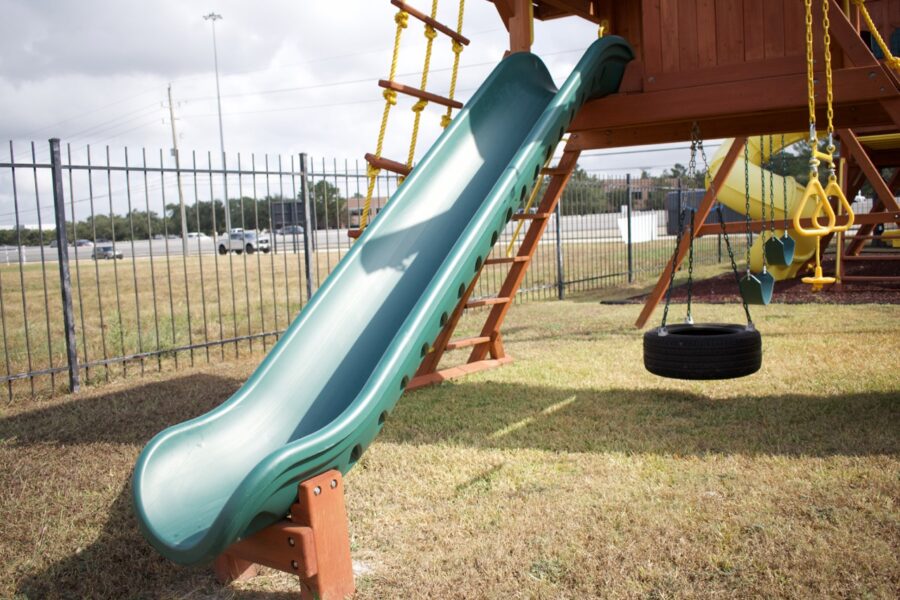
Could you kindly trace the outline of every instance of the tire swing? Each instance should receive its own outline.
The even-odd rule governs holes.
[[[773,265],[786,266],[792,263],[795,250],[795,241],[789,234],[786,228],[780,237],[776,235],[775,224],[774,174],[771,170],[772,165],[770,164],[769,190],[771,223],[771,237],[764,242],[764,256],[768,263]],[[785,137],[782,133],[780,146],[782,179],[783,219],[787,220],[789,216],[787,201],[787,176],[785,151]],[[769,160],[772,161],[773,151],[773,137],[769,135]]]
[[[643,355],[645,369],[656,375],[673,379],[698,380],[731,379],[749,375],[759,370],[762,356],[761,336],[752,323],[747,302],[742,300],[747,325],[733,324],[707,323],[695,324],[692,315],[692,283],[693,249],[695,234],[695,210],[689,208],[679,211],[679,226],[661,326],[646,332],[643,339]],[[667,321],[675,275],[675,266],[679,248],[685,231],[685,213],[689,214],[688,234],[689,240],[687,295],[687,314],[684,324],[667,325]],[[731,244],[725,227],[721,206],[717,204],[716,209],[736,283],[740,286],[740,277],[738,273]],[[706,155],[695,127],[692,132],[691,153],[688,176],[695,173],[695,159],[698,149],[706,165]]]

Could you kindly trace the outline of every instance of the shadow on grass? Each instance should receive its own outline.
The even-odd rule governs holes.
[[[211,597],[284,599],[297,597],[294,593],[251,592],[222,587],[215,580],[209,567],[184,568],[167,561],[150,546],[140,533],[133,510],[129,472],[122,474],[122,489],[110,507],[103,530],[92,543],[79,551],[73,548],[68,556],[35,573],[27,574],[18,581],[16,592],[27,598],[108,598]],[[0,420],[0,438],[13,439],[15,444],[22,446],[51,444],[47,451],[52,453],[52,445],[111,443],[139,449],[154,435],[164,428],[205,413],[229,397],[242,382],[236,379],[205,374],[196,374],[143,384],[109,393],[89,393]],[[78,519],[79,507],[72,507],[73,518]]]
[[[852,456],[900,454],[900,406],[894,392],[835,395],[766,395],[762,386],[759,395],[718,400],[683,391],[652,389],[620,389],[604,390],[546,387],[494,382],[467,382],[417,391],[402,398],[379,439],[386,442],[417,444],[447,443],[484,448],[527,448],[571,452],[610,452],[679,455],[730,454],[812,456],[848,455]]]
[[[897,455],[900,451],[900,407],[893,392],[837,396],[767,395],[713,401],[689,392],[654,389],[597,390],[487,382],[467,382],[423,390],[405,396],[392,414],[380,440],[408,444],[448,443],[481,448],[531,448],[551,451],[644,453],[680,456],[712,453],[758,455],[827,456]],[[131,504],[130,473],[122,473],[122,489],[110,507],[106,524],[93,543],[36,573],[22,574],[15,591],[29,598],[103,598],[212,597],[285,599],[295,597],[292,593],[222,589],[214,580],[209,568],[181,568],[165,560],[141,537]],[[139,448],[162,428],[203,413],[225,399],[241,383],[234,379],[198,374],[109,393],[74,399],[0,420],[0,437],[14,438],[18,445],[60,445],[111,442]],[[72,517],[77,520],[79,508],[73,506]]]
[[[255,592],[226,588],[216,582],[211,567],[181,567],[166,560],[149,545],[139,532],[132,508],[130,484],[126,484],[110,509],[107,523],[97,539],[83,550],[53,564],[40,572],[27,576],[20,581],[16,591],[28,599],[85,598],[100,599],[139,598],[200,598],[221,597],[247,599],[285,600],[299,597],[299,584],[295,593]]]
[[[225,400],[238,389],[242,382],[236,379],[201,373],[138,385],[104,394],[89,392],[82,396],[69,396],[66,400],[0,419],[0,439],[13,439],[18,445],[44,442],[66,444],[87,444],[101,442],[143,445],[162,429],[205,413]]]

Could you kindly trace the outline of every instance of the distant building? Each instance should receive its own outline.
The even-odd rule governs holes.
[[[365,197],[353,198],[347,200],[349,216],[349,224],[350,228],[358,228],[365,204]],[[372,197],[370,204],[369,222],[382,210],[389,200],[389,197]]]

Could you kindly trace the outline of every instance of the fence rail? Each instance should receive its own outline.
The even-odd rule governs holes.
[[[177,158],[160,152],[103,149],[99,154],[90,147],[73,148],[54,139],[46,146],[9,143],[9,161],[0,162],[0,326],[1,378],[9,398],[77,389],[80,383],[231,358],[257,360],[280,336],[354,242],[347,234],[358,222],[367,177],[364,164],[298,155],[183,155]],[[519,292],[519,300],[565,297],[565,293],[621,285],[657,276],[670,253],[674,239],[669,219],[680,204],[690,204],[690,191],[676,180],[593,177],[579,171],[568,186]],[[495,295],[505,275],[504,265],[491,265],[479,280],[476,296]],[[721,262],[721,244],[714,238],[699,239],[694,259],[701,263]],[[373,205],[375,214],[400,183],[396,175],[379,175]],[[516,250],[515,220],[504,231],[493,251],[494,258]]]

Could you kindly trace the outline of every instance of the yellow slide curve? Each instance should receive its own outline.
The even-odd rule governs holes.
[[[760,136],[748,139],[748,159],[747,172],[749,179],[750,217],[756,221],[762,218],[763,201],[762,174],[765,173],[765,209],[767,222],[771,220],[769,193],[769,177],[774,177],[772,188],[774,192],[774,214],[776,220],[790,219],[805,190],[793,177],[788,176],[786,181],[788,215],[784,214],[784,178],[760,167],[764,148],[760,147]],[[745,187],[745,176],[740,157],[717,192],[718,200],[727,207],[741,214],[746,214]],[[767,269],[777,281],[794,278],[814,254],[818,238],[793,235],[796,245],[792,264],[786,266],[768,265]],[[710,162],[707,185],[717,173],[733,143],[734,138],[726,138]],[[751,267],[754,272],[761,272],[763,264],[763,242],[771,236],[770,231],[764,236],[755,236],[751,249]],[[783,136],[786,146],[804,138],[807,134],[796,133]],[[782,149],[781,138],[779,134],[773,138],[773,148],[776,153]],[[802,216],[811,216],[815,203],[807,203]],[[769,136],[762,136],[763,147],[768,150]],[[784,231],[776,228],[776,235],[780,237]]]

